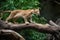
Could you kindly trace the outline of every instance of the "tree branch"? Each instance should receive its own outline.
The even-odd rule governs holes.
[[[39,30],[40,31],[46,32],[45,31],[50,33],[55,32],[60,30],[60,27],[52,26],[48,24],[42,24],[34,23],[24,24],[26,23],[22,24],[14,24],[10,23],[12,24],[8,23],[3,22],[5,21],[0,20],[0,26],[1,24],[0,29],[7,29],[16,30],[24,28],[35,28]]]
[[[9,34],[14,35],[12,36],[11,37],[15,36],[14,37],[15,40],[25,40],[20,34],[12,30],[0,30],[0,35],[11,35]],[[12,38],[12,39],[13,39],[13,38]]]

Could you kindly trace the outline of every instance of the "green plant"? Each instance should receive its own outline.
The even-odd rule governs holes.
[[[42,33],[35,29],[33,29],[27,28],[18,32],[27,40],[44,40],[46,37],[46,33]],[[24,32],[24,30],[25,30],[25,31]]]

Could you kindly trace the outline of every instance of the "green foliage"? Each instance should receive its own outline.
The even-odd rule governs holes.
[[[32,17],[33,22],[44,24],[48,21],[43,17],[40,17],[40,15],[37,15],[33,14]]]
[[[1,19],[3,20],[7,20],[6,19],[9,15],[9,13],[5,13],[3,14]]]
[[[37,32],[39,31],[35,29],[33,29],[27,28],[29,29],[25,29],[19,32],[26,40],[44,40],[46,37],[46,33]],[[24,32],[24,30],[25,30],[25,31]]]
[[[8,10],[21,9],[28,9],[31,8],[29,9],[34,8],[38,8],[38,6],[39,2],[36,0],[7,0],[4,2],[3,0],[1,3],[0,10]]]
[[[8,10],[21,9],[27,9],[38,8],[39,3],[38,0],[4,0],[6,1],[0,0],[0,5],[1,3],[0,8],[0,10]],[[26,28],[28,29],[23,29],[20,31],[18,32],[23,36],[24,36],[26,40],[44,40],[46,38],[46,34],[45,33],[41,33],[34,29],[32,29]],[[47,20],[45,19],[43,18],[45,17],[40,17],[37,15],[33,14],[32,17],[33,22],[35,22],[45,24]],[[8,17],[9,13],[4,13],[2,17],[2,20],[4,20]],[[23,23],[24,23],[24,22],[23,18],[18,18],[16,22]],[[9,21],[13,22],[13,19],[9,20]]]

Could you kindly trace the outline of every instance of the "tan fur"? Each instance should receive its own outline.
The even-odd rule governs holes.
[[[9,20],[13,18],[18,19],[16,18],[23,17],[25,22],[26,23],[30,23],[26,20],[29,20],[27,19],[32,17],[31,16],[33,13],[39,15],[39,9],[30,9],[26,10],[15,10],[11,11],[11,13],[6,20],[6,22]],[[28,21],[33,22],[31,20]]]

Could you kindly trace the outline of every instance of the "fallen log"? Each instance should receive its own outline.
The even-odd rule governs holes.
[[[40,32],[42,30],[43,32],[47,31],[46,32],[52,33],[60,30],[60,27],[52,26],[48,24],[44,24],[32,23],[24,24],[26,23],[22,24],[17,24],[7,23],[1,20],[0,21],[0,29],[8,29],[15,30],[13,29],[17,30],[15,29],[19,30],[17,29],[28,28],[35,28],[39,30]]]

